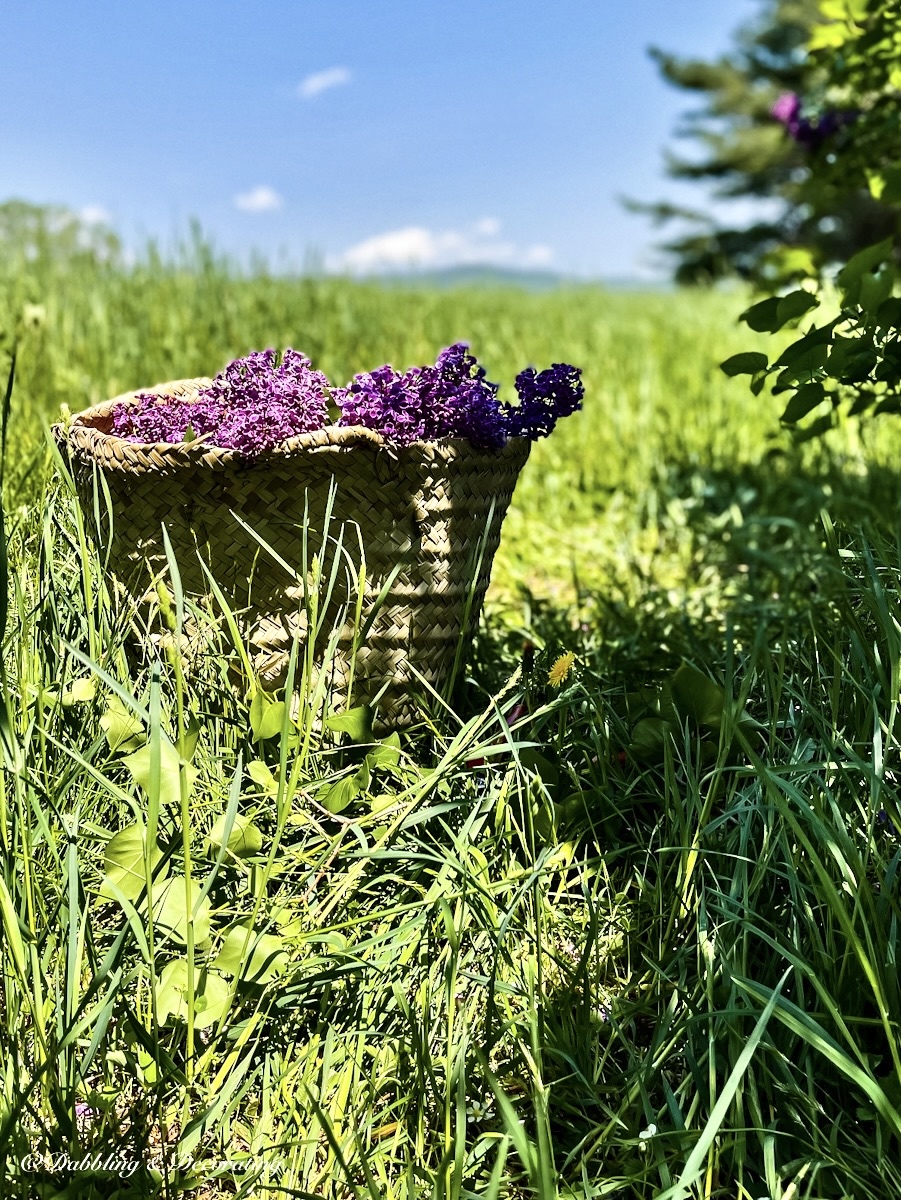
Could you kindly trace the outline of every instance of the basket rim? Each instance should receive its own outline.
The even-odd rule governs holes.
[[[500,449],[485,449],[476,446],[466,438],[447,438],[414,441],[401,446],[392,442],[376,431],[364,426],[346,426],[330,425],[289,438],[261,454],[250,456],[231,448],[221,447],[199,440],[195,442],[140,442],[108,432],[94,423],[108,416],[115,406],[128,403],[143,395],[174,396],[189,396],[212,382],[207,376],[189,379],[174,380],[126,392],[73,414],[67,423],[57,422],[50,429],[58,442],[76,443],[85,448],[102,444],[127,459],[155,452],[193,464],[244,465],[284,458],[297,452],[311,450],[350,448],[356,445],[369,445],[395,455],[401,452],[473,457],[480,457],[495,463],[530,446],[531,440],[521,437],[510,438]]]

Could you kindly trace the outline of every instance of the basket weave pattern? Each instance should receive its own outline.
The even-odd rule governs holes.
[[[515,438],[501,452],[482,452],[460,439],[393,447],[369,429],[331,427],[300,435],[252,461],[233,451],[198,444],[139,444],[110,434],[114,406],[135,399],[133,392],[79,413],[68,428],[54,426],[54,436],[68,457],[82,506],[92,515],[100,472],[110,492],[112,529],[100,491],[98,540],[111,568],[137,602],[154,576],[167,573],[162,527],[166,527],[186,594],[198,596],[211,592],[201,557],[237,612],[258,673],[271,686],[282,684],[294,636],[304,645],[308,626],[301,572],[305,513],[308,568],[318,554],[326,580],[337,556],[338,568],[322,628],[324,641],[337,623],[342,626],[331,682],[341,688],[347,680],[360,568],[365,563],[362,615],[365,623],[385,585],[388,589],[356,656],[353,703],[368,702],[387,684],[380,701],[380,721],[402,726],[414,717],[408,692],[420,689],[417,673],[439,691],[449,675],[463,627],[477,547],[482,558],[469,613],[470,630],[483,602],[503,520],[531,443]],[[201,379],[160,384],[146,392],[190,398],[210,381]],[[323,529],[332,494],[331,513],[323,551]],[[272,551],[266,550],[241,522],[249,526]]]

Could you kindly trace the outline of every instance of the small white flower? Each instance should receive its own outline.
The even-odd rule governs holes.
[[[657,1133],[657,1124],[651,1123],[647,1128],[639,1132],[638,1136],[639,1140],[639,1148],[643,1151],[647,1151],[649,1142]]]
[[[492,1109],[490,1103],[475,1099],[467,1108],[467,1114],[473,1122],[483,1122],[492,1116]]]

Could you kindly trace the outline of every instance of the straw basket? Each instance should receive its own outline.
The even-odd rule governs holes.
[[[336,654],[329,660],[330,684],[347,689],[353,658],[352,703],[367,703],[379,696],[379,724],[399,727],[416,719],[410,693],[424,692],[420,676],[438,691],[447,683],[461,642],[474,627],[486,590],[503,520],[531,443],[515,438],[501,451],[486,453],[457,438],[396,448],[369,429],[329,427],[294,438],[252,461],[235,452],[199,444],[140,444],[111,435],[113,407],[134,399],[133,392],[83,411],[68,427],[54,426],[54,436],[69,461],[84,512],[100,515],[96,536],[110,568],[137,602],[145,595],[151,578],[168,572],[162,529],[166,528],[186,595],[199,596],[211,593],[202,558],[238,616],[258,676],[271,688],[282,684],[295,636],[304,648],[308,634],[310,578],[314,554],[320,563],[319,591],[327,592],[314,650],[320,657],[332,628],[340,629]],[[210,381],[199,379],[165,383],[148,390],[154,394],[191,397]],[[354,614],[360,603],[366,640],[354,646]]]

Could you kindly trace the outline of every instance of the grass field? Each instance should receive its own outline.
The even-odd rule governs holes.
[[[9,605],[3,661],[0,917],[2,974],[0,1148],[9,1196],[579,1197],[833,1198],[901,1195],[901,1054],[897,960],[901,812],[898,806],[901,506],[894,463],[901,439],[891,424],[843,428],[829,445],[794,447],[778,427],[779,397],[752,397],[716,365],[754,339],[736,325],[740,293],[607,294],[592,287],[535,295],[508,290],[429,291],[237,274],[197,242],[174,266],[151,256],[134,269],[59,250],[0,266],[0,331],[18,359],[5,459]],[[334,817],[317,802],[333,782],[357,770],[362,754],[284,716],[267,737],[229,678],[230,645],[188,676],[174,652],[143,672],[129,667],[126,612],[109,596],[74,500],[55,472],[44,430],[65,402],[73,410],[143,383],[210,373],[249,348],[294,345],[337,381],[387,360],[405,367],[463,338],[510,394],[519,368],[564,360],[584,367],[586,407],[534,450],[515,494],[481,628],[453,712],[401,741],[350,807]],[[124,829],[128,870],[104,885],[105,847]],[[108,1171],[72,1167],[87,1152],[125,1156]],[[550,664],[569,651],[576,664],[558,689],[548,683]],[[145,871],[163,896],[147,915]],[[184,893],[195,887],[195,918],[186,921]]]

